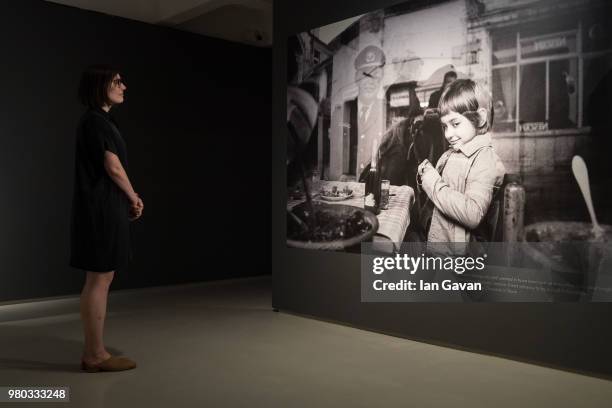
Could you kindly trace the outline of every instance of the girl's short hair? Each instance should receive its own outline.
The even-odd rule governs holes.
[[[451,84],[441,95],[438,108],[442,117],[451,112],[456,112],[468,118],[477,130],[477,134],[483,134],[487,132],[491,129],[493,121],[493,110],[490,93],[482,86],[470,79],[458,79]],[[479,126],[480,118],[477,112],[479,108],[484,108],[487,112],[487,117],[484,125]]]
[[[108,98],[108,91],[111,84],[116,75],[120,74],[120,70],[114,66],[102,64],[88,66],[83,73],[79,84],[78,97],[81,103],[86,106],[93,109],[102,107],[110,102]]]

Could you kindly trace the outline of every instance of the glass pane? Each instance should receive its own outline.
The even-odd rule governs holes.
[[[421,91],[417,90],[417,95],[419,99],[421,107],[423,108],[427,108],[428,106],[428,102],[432,93],[438,89],[433,89],[429,90]]]
[[[515,62],[516,60],[516,41],[517,36],[515,30],[497,31],[492,34],[493,58],[492,63],[495,65],[504,63]]]
[[[492,91],[494,115],[493,130],[497,132],[514,132],[516,120],[516,67],[507,67],[509,68],[493,69],[493,76]]]
[[[561,33],[523,39],[520,40],[521,48],[521,58],[531,58],[552,55],[566,54],[576,52],[577,48],[576,32],[570,33]]]
[[[602,10],[590,9],[590,14],[585,17],[582,22],[582,31],[583,51],[586,52],[608,50],[612,50],[612,29],[607,21],[605,20],[606,16],[610,16],[612,12],[612,6],[608,5]]]
[[[545,18],[537,21],[519,25],[520,36],[524,39],[537,37],[574,30],[578,30],[578,18],[574,15],[568,15],[564,17],[557,15],[557,16]]]
[[[584,59],[584,71],[583,82],[584,86],[583,97],[583,126],[589,126],[598,125],[610,120],[612,116],[612,53],[601,57]]]
[[[578,91],[577,87],[578,73],[578,64],[576,59],[567,59],[569,60],[551,61],[549,68],[549,119],[548,123],[549,129],[554,129],[573,128],[577,126],[577,121]]]
[[[520,100],[519,111],[519,121],[522,131],[529,132],[547,130],[545,119],[545,97],[546,93],[545,80],[545,63],[537,63],[535,64],[524,65],[520,67],[520,85],[519,96]]]

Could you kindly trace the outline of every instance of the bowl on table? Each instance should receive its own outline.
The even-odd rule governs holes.
[[[559,290],[554,295],[554,299],[564,301],[577,301],[586,296],[595,285],[601,285],[610,273],[603,271],[603,263],[609,258],[610,246],[612,239],[612,225],[602,225],[605,233],[603,237],[596,237],[593,232],[592,224],[587,222],[559,221],[548,221],[531,224],[525,227],[525,238],[526,244],[523,248],[529,261],[533,262],[544,271],[549,271],[551,285]]]
[[[292,215],[287,217],[287,243],[289,247],[310,249],[329,250],[346,250],[351,248],[355,249],[363,242],[371,241],[379,226],[377,217],[371,212],[358,207],[342,204],[330,204],[322,202],[312,201],[313,209],[316,215],[314,219],[311,210],[306,202],[297,205],[291,209]],[[300,221],[295,221],[296,216]]]

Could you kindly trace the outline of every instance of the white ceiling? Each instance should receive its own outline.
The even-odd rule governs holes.
[[[271,46],[272,42],[272,0],[46,0],[51,2],[154,24],[166,26],[203,35],[264,47]]]

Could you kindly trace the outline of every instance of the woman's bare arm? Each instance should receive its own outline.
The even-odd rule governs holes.
[[[127,196],[132,206],[136,206],[139,200],[137,193],[135,193],[127,174],[118,157],[113,153],[109,151],[105,151],[104,162],[104,166],[107,173],[113,181]]]

